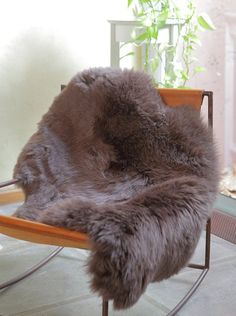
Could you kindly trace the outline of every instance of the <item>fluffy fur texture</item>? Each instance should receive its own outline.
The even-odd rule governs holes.
[[[166,107],[146,74],[139,72],[97,68],[85,71],[75,76],[54,102],[39,124],[38,130],[27,143],[19,157],[15,168],[14,177],[21,179],[22,187],[26,195],[26,201],[17,211],[15,216],[89,233],[93,247],[88,263],[92,288],[105,298],[113,301],[115,309],[131,307],[139,298],[150,282],[163,280],[176,273],[187,264],[194,251],[203,227],[210,214],[211,207],[216,196],[218,180],[216,156],[211,134],[201,120],[197,111],[188,106],[173,108]]]

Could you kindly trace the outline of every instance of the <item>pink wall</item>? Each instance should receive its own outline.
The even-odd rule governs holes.
[[[227,13],[229,12],[236,15],[236,1],[228,0],[196,0],[196,3],[199,13],[203,11],[207,12],[212,19],[216,27],[216,31],[206,31],[201,33],[201,37],[202,45],[197,52],[197,56],[201,65],[206,67],[208,71],[196,77],[190,85],[214,91],[214,133],[217,140],[218,148],[222,167],[236,162],[232,149],[236,143],[236,132],[235,127],[236,123],[234,117],[236,112],[235,108],[236,106],[234,94],[234,75],[236,75],[236,67],[234,67],[234,62],[236,54],[232,52],[233,46],[233,37],[225,34],[230,33],[234,25],[236,25],[236,18],[231,23]],[[229,54],[231,50],[231,60],[229,63]],[[228,42],[227,47],[226,42]]]

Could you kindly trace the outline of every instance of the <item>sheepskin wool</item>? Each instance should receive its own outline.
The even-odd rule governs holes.
[[[211,133],[202,122],[198,112],[190,106],[172,108],[166,107],[148,76],[141,72],[106,68],[95,68],[77,74],[55,100],[39,124],[38,131],[32,136],[20,155],[13,176],[21,180],[21,186],[26,196],[25,203],[16,211],[15,216],[48,224],[88,233],[92,243],[92,250],[88,262],[88,270],[91,275],[91,288],[106,299],[113,300],[114,308],[118,309],[127,308],[135,304],[150,282],[163,280],[175,274],[189,262],[199,239],[202,230],[211,213],[211,208],[216,196],[218,185],[217,159]]]

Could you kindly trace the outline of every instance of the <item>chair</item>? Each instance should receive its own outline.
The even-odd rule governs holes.
[[[72,247],[77,248],[90,249],[90,242],[88,237],[86,234],[43,224],[20,219],[12,216],[8,216],[0,215],[0,232],[5,235],[22,240],[38,243],[59,246],[50,255],[27,271],[0,285],[0,290],[13,285],[23,279],[27,277],[44,265],[54,257],[65,247]],[[204,98],[207,97],[208,111],[208,126],[212,129],[213,121],[213,93],[209,91],[197,90],[164,89],[158,89],[161,96],[166,104],[170,106],[178,106],[184,104],[189,104],[200,110]],[[203,264],[189,264],[190,268],[202,270],[201,274],[195,282],[190,290],[168,315],[168,316],[175,315],[183,306],[193,294],[199,286],[205,277],[210,267],[210,247],[211,225],[211,220],[209,219],[206,226],[205,255],[205,260]],[[19,181],[15,179],[0,183],[0,188],[6,187],[17,183]],[[108,316],[108,301],[103,300],[102,309],[102,316]],[[6,203],[8,200],[4,200],[5,195],[3,192],[0,196],[0,204]],[[19,194],[16,200],[24,198],[22,194]]]

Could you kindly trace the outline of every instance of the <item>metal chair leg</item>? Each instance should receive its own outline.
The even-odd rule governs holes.
[[[102,304],[102,316],[108,316],[108,314],[109,302],[107,300],[103,299]]]
[[[64,247],[58,247],[49,255],[37,264],[32,267],[26,271],[15,277],[1,284],[0,285],[0,290],[15,284],[29,276],[35,272],[46,264],[58,254],[63,248]]]
[[[211,219],[208,219],[206,226],[206,230],[205,251],[205,260],[204,265],[194,264],[189,264],[188,267],[202,270],[201,274],[195,282],[192,287],[180,302],[176,305],[174,309],[167,314],[167,316],[174,316],[180,310],[193,294],[199,286],[205,277],[210,267],[210,253],[211,231]],[[212,131],[213,125],[213,92],[209,91],[204,91],[203,96],[204,99],[205,95],[208,99],[208,125],[211,129]]]
[[[211,219],[208,219],[206,226],[206,230],[205,251],[205,260],[204,265],[194,264],[189,264],[188,267],[202,270],[202,271],[200,275],[191,288],[183,298],[167,315],[168,316],[172,316],[176,315],[179,310],[181,309],[194,293],[204,279],[210,267],[210,251],[211,231]]]

